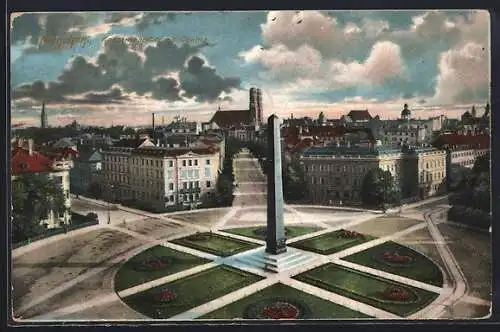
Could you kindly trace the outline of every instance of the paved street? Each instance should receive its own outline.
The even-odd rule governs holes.
[[[240,207],[258,205],[267,205],[267,179],[261,169],[257,158],[253,157],[248,151],[244,150],[237,154],[234,159],[234,167],[235,181],[237,186],[235,189],[235,198],[233,202],[233,206]]]

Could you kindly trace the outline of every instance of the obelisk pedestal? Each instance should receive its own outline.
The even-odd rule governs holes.
[[[286,241],[284,223],[284,201],[282,185],[282,171],[281,148],[280,119],[274,114],[268,118],[268,161],[267,184],[268,188],[267,203],[267,225],[266,252],[275,255],[286,252]]]

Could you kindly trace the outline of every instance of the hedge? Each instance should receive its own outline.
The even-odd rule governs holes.
[[[98,219],[87,219],[87,221],[78,223],[73,223],[70,225],[66,225],[66,227],[60,227],[48,229],[42,234],[38,236],[28,239],[24,241],[12,244],[12,250],[28,244],[53,236],[82,228],[88,227],[99,224]],[[78,215],[82,217],[87,217],[82,215]],[[74,217],[72,212],[72,218]]]
[[[456,205],[449,209],[448,214],[448,220],[487,230],[490,228],[492,219],[490,215],[484,211],[461,205]]]

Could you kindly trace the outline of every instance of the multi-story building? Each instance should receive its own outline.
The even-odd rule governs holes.
[[[418,189],[415,193],[419,198],[424,199],[442,193],[446,190],[447,169],[446,162],[446,152],[432,147],[421,147],[417,148],[409,149],[405,154],[406,161],[405,166],[407,181],[411,184],[410,190]],[[415,183],[418,186],[414,187]]]
[[[359,203],[361,199],[361,187],[364,178],[369,171],[378,167],[389,170],[394,176],[396,181],[400,182],[402,178],[402,152],[400,148],[390,148],[378,146],[372,148],[343,145],[342,146],[312,147],[304,151],[299,158],[306,178],[308,198],[311,203],[316,204],[334,204],[339,202],[350,203]]]
[[[71,188],[72,193],[84,195],[89,191],[91,185],[95,184],[101,187],[102,177],[102,154],[100,149],[94,149],[84,150],[80,149],[78,157],[73,160],[75,166],[70,170]]]
[[[220,168],[219,152],[212,147],[204,148],[176,148],[148,147],[133,150],[130,162],[130,186],[132,199],[149,203],[160,208],[171,207],[178,205],[191,205],[196,206],[215,197],[217,179]]]
[[[16,180],[21,174],[32,173],[44,174],[49,178],[53,180],[62,191],[64,198],[64,203],[65,209],[58,214],[54,211],[50,210],[46,219],[40,221],[41,224],[48,228],[58,227],[64,224],[69,224],[71,220],[70,176],[69,175],[70,170],[73,166],[72,160],[65,157],[54,159],[49,158],[39,152],[34,150],[33,141],[28,139],[27,147],[21,142],[13,149],[11,162],[12,166],[12,174],[11,178],[13,186],[16,186]]]
[[[444,189],[440,185],[446,175],[445,162],[445,153],[434,148],[408,149],[398,146],[384,146],[379,143],[372,147],[362,146],[341,145],[322,147],[312,147],[302,152],[299,158],[306,178],[308,198],[312,204],[334,204],[340,202],[352,204],[359,204],[361,200],[361,187],[364,179],[369,170],[377,168],[391,172],[395,181],[400,188],[403,198],[411,198],[418,197],[423,198],[437,194]],[[424,174],[423,180],[418,176]]]
[[[131,199],[132,193],[130,188],[129,169],[130,158],[133,150],[139,148],[156,146],[147,138],[136,138],[134,139],[122,139],[114,145],[102,150],[102,159],[103,191],[104,197],[108,200],[113,201],[127,199]]]
[[[146,202],[150,205],[160,208],[174,207],[178,205],[191,205],[195,206],[206,200],[210,200],[215,197],[216,185],[221,166],[219,147],[215,144],[210,146],[203,144],[193,144],[193,146],[174,148],[154,146],[150,140],[130,144],[126,147],[116,146],[103,151],[103,172],[105,187],[104,194],[109,200],[132,201]]]

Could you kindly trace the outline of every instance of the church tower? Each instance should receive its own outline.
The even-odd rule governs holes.
[[[407,120],[407,121],[411,119],[411,110],[408,108],[408,104],[404,104],[404,107],[401,113],[401,119],[403,120]]]
[[[252,87],[250,90],[249,97],[249,117],[251,120],[252,124],[257,125],[261,125],[263,122],[263,112],[262,97],[262,93],[261,89]]]

